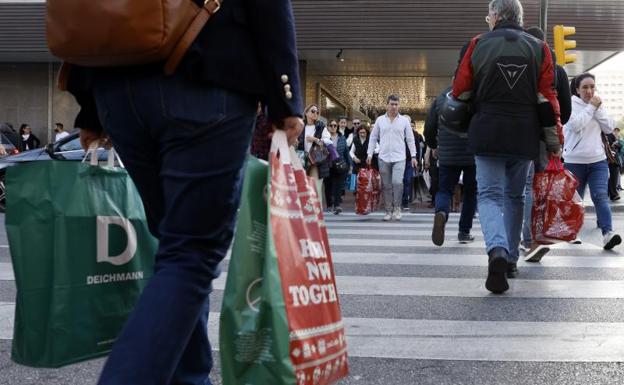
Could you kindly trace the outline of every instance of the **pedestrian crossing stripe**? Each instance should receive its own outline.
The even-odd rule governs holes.
[[[349,356],[354,357],[422,360],[572,362],[624,362],[624,323],[592,322],[544,322],[437,320],[345,317]],[[510,280],[510,290],[502,295],[491,295],[484,287],[487,255],[463,255],[456,240],[449,241],[448,235],[446,247],[439,248],[440,253],[419,253],[419,245],[432,246],[430,241],[414,241],[408,237],[430,231],[432,224],[431,215],[427,213],[427,219],[418,217],[419,222],[384,223],[380,221],[357,223],[331,219],[328,223],[331,245],[363,246],[361,252],[332,252],[334,264],[369,265],[475,266],[484,268],[484,277],[478,279],[450,278],[354,276],[337,276],[337,286],[343,302],[353,296],[433,297],[481,298],[485,301],[499,301],[508,298],[522,298],[537,302],[543,299],[624,299],[624,282],[595,280]],[[586,250],[590,256],[546,256],[540,264],[529,264],[519,260],[519,266],[566,268],[624,268],[624,258],[611,254],[597,255],[598,245],[571,245],[563,243],[555,247],[563,250]],[[16,306],[11,302],[0,302],[0,340],[11,340],[13,333],[13,316]],[[394,246],[402,240],[391,240],[383,237],[394,234],[406,237],[405,242],[414,248],[402,253],[367,252],[363,241]],[[218,349],[218,333],[219,313],[210,313],[209,333],[212,344]],[[0,263],[0,280],[13,280],[10,263]],[[478,238],[471,246],[484,249],[477,220],[473,231]],[[215,290],[224,290],[226,273],[213,282]],[[447,225],[447,234],[454,234],[458,225],[451,220]],[[366,234],[346,227],[361,227]],[[349,234],[356,234],[365,238],[357,239]]]
[[[345,317],[344,322],[346,327],[348,355],[352,357],[407,359],[514,361],[561,362],[624,362],[624,323],[560,322],[471,321],[423,320],[367,318],[353,318]],[[13,333],[12,318],[15,304],[0,302],[0,340],[11,340]],[[208,323],[209,337],[214,349],[219,350],[218,333],[220,312],[212,312]]]

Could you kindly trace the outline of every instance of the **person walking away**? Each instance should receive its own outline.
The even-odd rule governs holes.
[[[19,130],[20,138],[20,142],[19,151],[26,151],[38,148],[41,142],[32,132],[31,127],[27,124],[22,124]]]
[[[477,203],[476,192],[476,169],[473,155],[468,150],[468,140],[467,135],[462,136],[449,130],[442,122],[439,117],[442,108],[446,100],[446,95],[453,89],[449,86],[434,101],[429,111],[425,124],[424,134],[427,142],[432,150],[439,157],[439,189],[435,197],[435,206],[434,223],[432,231],[432,242],[438,246],[443,246],[445,235],[445,227],[448,217],[455,186],[459,183],[463,172],[462,182],[463,186],[463,203],[459,223],[459,231],[457,236],[460,243],[471,243],[474,239],[471,231]]]
[[[335,121],[331,121],[328,129],[334,147],[338,156],[333,162],[330,168],[330,176],[324,180],[326,191],[330,192],[328,199],[328,207],[331,207],[334,214],[337,215],[343,211],[341,207],[343,193],[345,186],[345,180],[351,166],[351,159],[345,137],[338,130],[338,126]]]
[[[213,364],[207,329],[212,282],[220,273],[219,263],[226,256],[232,239],[243,177],[243,167],[247,156],[259,100],[266,101],[269,115],[277,129],[284,129],[292,145],[303,129],[301,95],[294,18],[290,0],[227,0],[203,28],[172,76],[164,75],[161,62],[131,67],[101,68],[71,67],[67,86],[82,107],[76,121],[84,148],[103,137],[102,126],[113,142],[143,201],[150,230],[159,242],[153,275],[140,297],[122,332],[116,340],[99,379],[98,385],[210,384],[209,374]]]
[[[566,138],[563,156],[565,160],[564,167],[572,172],[579,182],[577,189],[580,196],[584,196],[586,186],[589,185],[591,198],[596,210],[597,220],[603,236],[603,249],[610,250],[622,242],[621,236],[613,231],[611,211],[608,199],[608,187],[609,171],[603,138],[603,134],[611,134],[615,125],[613,119],[608,115],[596,90],[595,76],[590,73],[584,73],[572,79],[570,87],[572,91],[572,113],[569,121],[564,126],[564,134]]]
[[[409,149],[412,167],[417,167],[415,142],[409,119],[399,113],[399,97],[391,94],[387,99],[387,113],[377,118],[370,138],[367,153],[367,165],[371,164],[375,147],[379,142],[379,167],[382,184],[386,214],[383,218],[384,221],[401,220],[401,202],[403,194],[403,181],[406,153],[405,142]]]
[[[452,96],[464,100],[471,99],[476,111],[469,124],[468,133],[469,149],[475,156],[479,214],[488,256],[488,274],[485,284],[486,289],[497,294],[508,290],[507,272],[517,269],[518,252],[524,207],[524,190],[530,161],[538,156],[540,136],[544,137],[548,151],[557,158],[561,153],[561,139],[557,131],[559,108],[554,87],[554,68],[550,49],[547,44],[523,32],[523,8],[519,0],[491,0],[486,20],[491,31],[474,37],[470,42],[460,62],[453,84]]]

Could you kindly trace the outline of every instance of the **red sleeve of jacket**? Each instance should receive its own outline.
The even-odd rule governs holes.
[[[453,86],[452,95],[457,99],[462,93],[473,90],[473,75],[471,57],[479,37],[480,36],[476,36],[471,41],[460,63],[453,81]]]
[[[543,51],[544,57],[542,63],[538,87],[538,92],[547,99],[551,106],[557,122],[557,133],[561,144],[563,144],[564,139],[560,115],[560,110],[556,91],[554,87],[555,81],[555,71],[551,51],[548,45],[544,42],[543,47]]]

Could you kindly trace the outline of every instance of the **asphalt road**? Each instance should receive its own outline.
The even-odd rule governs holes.
[[[458,216],[452,215],[448,223],[445,247],[434,247],[429,240],[433,216],[424,214],[406,214],[402,222],[382,223],[380,214],[363,217],[347,214],[327,218],[343,315],[347,328],[351,373],[341,384],[357,385],[390,384],[520,384],[579,385],[624,383],[624,246],[609,253],[600,249],[600,232],[593,227],[596,218],[588,213],[581,237],[583,245],[559,245],[538,264],[519,263],[520,276],[512,282],[510,291],[502,296],[490,295],[483,286],[487,269],[479,223],[475,221],[475,244],[461,246],[456,240]],[[95,384],[104,358],[59,369],[31,369],[12,363],[10,357],[12,310],[16,289],[10,273],[10,258],[4,226],[0,225],[0,384],[23,385],[86,385]],[[224,279],[216,280],[211,309],[217,314],[220,310]],[[614,214],[614,228],[624,232],[624,215]],[[218,359],[212,376],[214,384],[220,384]],[[216,341],[217,323],[212,321],[210,329],[212,341]]]

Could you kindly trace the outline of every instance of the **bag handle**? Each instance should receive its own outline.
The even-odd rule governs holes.
[[[85,152],[85,154],[82,160],[82,163],[85,163],[88,156],[90,155],[90,166],[99,166],[99,161],[97,153],[97,149],[100,148],[100,141],[93,141]],[[107,167],[114,167],[116,158],[121,168],[124,168],[123,162],[119,157],[116,151],[112,147],[106,151],[108,152],[107,160]]]
[[[223,0],[205,0],[203,5],[173,50],[165,64],[164,69],[165,74],[169,75],[173,74],[190,46],[194,41],[210,18],[220,9]]]
[[[559,172],[564,170],[564,168],[560,158],[556,157],[551,157],[548,164],[546,168],[546,171],[555,171]]]

